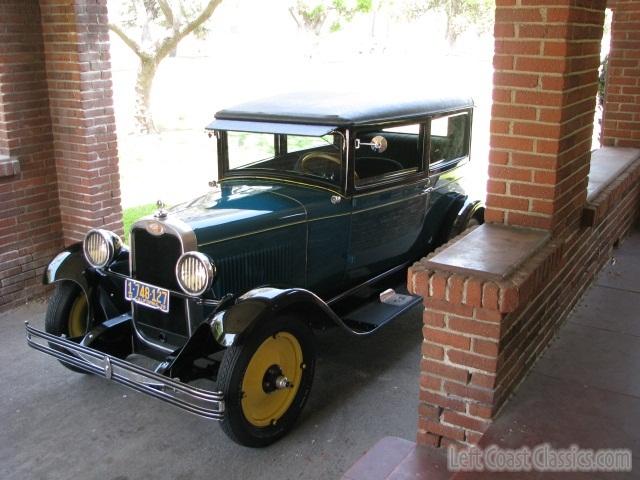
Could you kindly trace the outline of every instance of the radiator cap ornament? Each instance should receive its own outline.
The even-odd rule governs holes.
[[[168,213],[165,207],[167,207],[166,206],[162,200],[158,200],[156,203],[158,210],[154,213],[154,217],[159,219],[163,219],[167,217]]]

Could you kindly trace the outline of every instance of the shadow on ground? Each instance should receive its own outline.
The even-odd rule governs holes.
[[[253,450],[235,445],[226,438],[216,423],[201,419],[97,377],[76,374],[65,369],[52,358],[27,348],[22,331],[25,319],[41,327],[45,304],[34,303],[0,316],[0,379],[4,389],[0,405],[4,413],[0,422],[0,478],[23,479],[98,479],[103,480],[174,479],[187,480],[223,476],[227,479],[336,479],[382,436],[393,435],[413,440],[416,431],[421,333],[421,312],[418,306],[370,338],[352,338],[336,329],[318,334],[319,359],[312,394],[296,428],[288,437],[267,449]]]

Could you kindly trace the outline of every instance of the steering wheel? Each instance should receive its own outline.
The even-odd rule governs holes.
[[[302,172],[318,176],[332,180],[334,180],[339,173],[342,164],[337,154],[328,152],[320,152],[319,151],[306,153],[299,161],[299,167]]]

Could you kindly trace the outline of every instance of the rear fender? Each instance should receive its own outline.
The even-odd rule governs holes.
[[[467,198],[466,200],[458,212],[454,223],[451,229],[451,238],[460,234],[466,227],[469,221],[473,218],[477,218],[480,224],[484,222],[484,204],[479,200],[472,201]]]
[[[237,298],[234,304],[224,309],[219,309],[208,319],[214,339],[221,345],[227,347],[240,343],[245,336],[249,335],[256,325],[268,320],[285,311],[293,309],[304,314],[304,321],[311,323],[326,323],[339,325],[352,332],[323,300],[308,290],[296,288],[287,289],[272,287],[261,287],[250,291]]]
[[[424,228],[428,233],[423,244],[429,244],[431,249],[436,248],[446,242],[455,223],[457,215],[464,206],[467,196],[453,191],[446,193],[439,197],[437,201],[431,205]]]

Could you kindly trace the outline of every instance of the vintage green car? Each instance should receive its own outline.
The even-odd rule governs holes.
[[[469,98],[445,97],[371,102],[370,96],[303,93],[285,95],[220,111],[206,130],[217,140],[219,181],[210,183],[210,193],[167,210],[160,203],[157,212],[134,223],[129,247],[114,233],[100,229],[89,230],[83,242],[60,252],[45,269],[44,283],[56,285],[46,313],[45,332],[26,325],[28,345],[56,357],[71,370],[102,376],[206,418],[220,420],[228,437],[245,446],[266,446],[289,432],[310,394],[316,359],[314,330],[335,326],[356,337],[371,334],[422,300],[404,289],[407,266],[467,227],[483,221],[483,205],[460,186],[469,162],[473,103]]]

